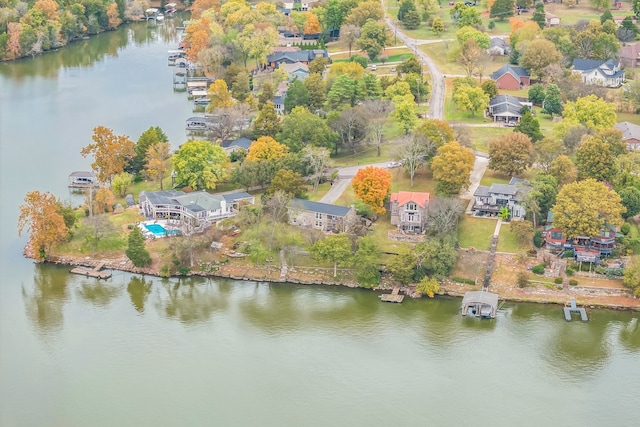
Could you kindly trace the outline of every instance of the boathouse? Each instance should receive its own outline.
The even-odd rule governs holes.
[[[496,294],[484,291],[469,291],[464,295],[461,310],[463,316],[472,316],[490,318],[495,318],[498,306],[498,295]]]

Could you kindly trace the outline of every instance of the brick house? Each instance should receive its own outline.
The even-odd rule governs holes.
[[[626,67],[633,68],[640,66],[640,42],[631,44],[621,47],[619,55],[620,62]]]
[[[391,225],[397,225],[398,232],[403,233],[407,233],[422,234],[426,229],[426,224],[429,201],[430,201],[430,194],[422,192],[409,192],[401,191],[396,193],[392,193],[390,199]]]
[[[629,122],[621,122],[614,125],[614,128],[622,132],[622,139],[626,144],[628,151],[636,151],[640,150],[640,126]]]
[[[528,71],[521,67],[517,66],[513,66],[509,64],[506,64],[490,75],[491,79],[495,80],[497,87],[501,89],[514,90],[518,90],[530,85],[530,75]]]
[[[301,227],[306,227],[319,229],[325,232],[341,232],[347,229],[351,220],[355,220],[356,214],[354,207],[346,207],[300,199],[292,199],[287,207],[289,219],[289,223]]]

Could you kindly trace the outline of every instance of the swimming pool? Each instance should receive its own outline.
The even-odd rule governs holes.
[[[152,233],[157,237],[164,237],[168,235],[174,235],[178,233],[178,230],[167,230],[162,226],[159,224],[144,224],[145,228]]]

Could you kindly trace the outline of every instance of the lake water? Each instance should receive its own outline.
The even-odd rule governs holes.
[[[21,256],[26,239],[16,236],[17,207],[28,190],[52,191],[57,197],[68,198],[67,175],[73,170],[88,170],[90,161],[79,156],[80,149],[89,143],[93,127],[102,124],[136,139],[149,126],[161,126],[175,147],[185,140],[184,121],[192,112],[184,93],[173,93],[166,55],[177,43],[171,20],[162,25],[140,23],[72,45],[54,53],[0,66],[0,373],[0,426],[455,426],[482,423],[504,425],[636,426],[639,420],[637,397],[640,390],[640,327],[637,313],[589,310],[590,323],[564,322],[560,306],[507,304],[494,321],[461,318],[458,299],[408,300],[399,305],[381,303],[374,293],[362,290],[200,279],[168,280],[116,273],[112,279],[102,282],[69,274],[66,267],[36,265]]]

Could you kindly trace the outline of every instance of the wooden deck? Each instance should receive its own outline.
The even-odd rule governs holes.
[[[569,305],[563,308],[564,312],[565,320],[570,321],[572,320],[572,313],[579,313],[582,321],[587,323],[588,317],[584,308],[577,307],[575,300],[571,299]]]
[[[385,302],[400,303],[404,300],[404,295],[399,295],[400,288],[397,285],[393,290],[391,294],[381,294],[380,297],[381,301]]]
[[[100,279],[108,279],[113,275],[109,272],[101,271],[105,264],[105,262],[103,261],[96,266],[92,269],[81,267],[75,267],[69,271],[74,274],[84,275],[88,277],[92,277]]]

